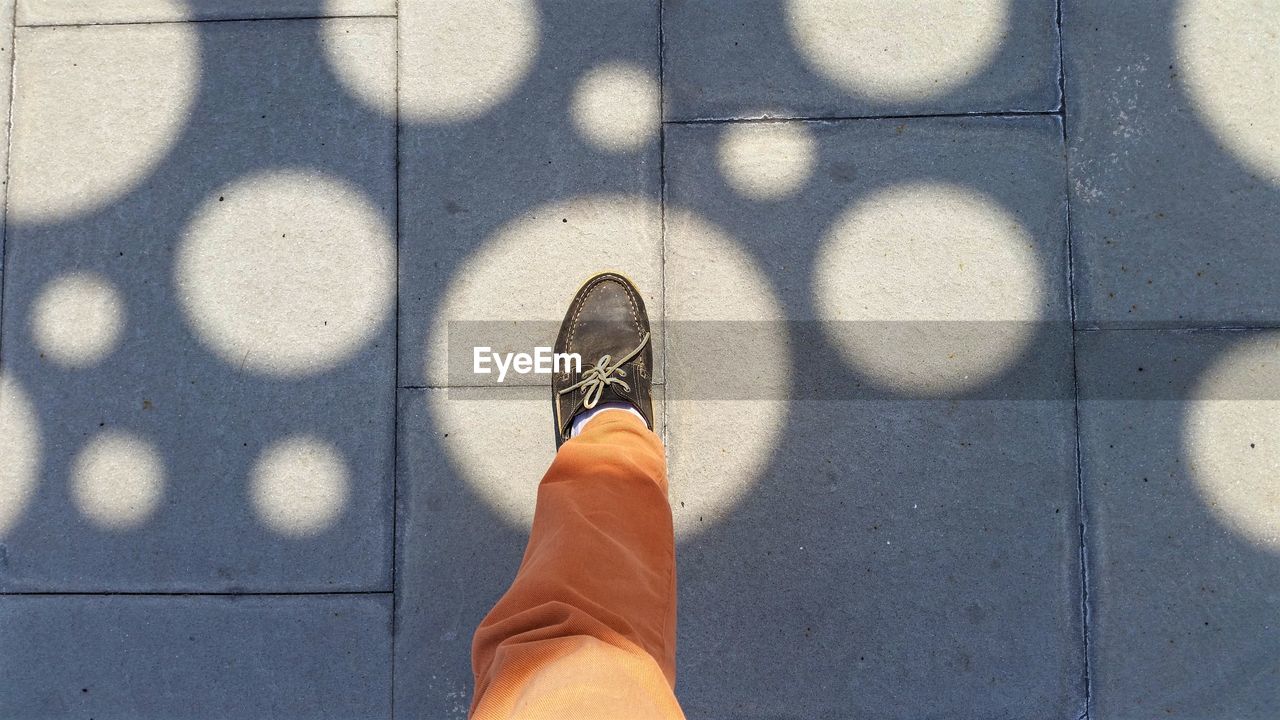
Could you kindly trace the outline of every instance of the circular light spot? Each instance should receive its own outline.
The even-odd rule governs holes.
[[[8,212],[21,221],[49,221],[96,210],[133,189],[165,156],[187,120],[199,82],[199,40],[192,26],[174,23],[142,26],[100,26],[51,31],[36,29],[18,32],[15,59],[15,81],[28,90],[13,104],[11,174]]]
[[[392,236],[379,211],[357,188],[321,175],[297,172],[275,172],[251,176],[214,193],[198,212],[178,248],[175,269],[178,294],[188,318],[201,340],[229,364],[271,375],[294,376],[317,373],[333,367],[355,354],[383,323],[393,301],[395,265]]]
[[[326,57],[337,78],[349,92],[373,108],[389,116],[394,115],[396,102],[396,49],[395,18],[340,18],[320,21],[320,33]],[[330,0],[330,9],[335,12],[341,12],[337,2]]]
[[[511,326],[499,333],[496,326],[491,336],[495,352],[529,351],[537,345],[549,345],[575,291],[587,278],[606,268],[620,271],[633,280],[641,292],[651,318],[661,318],[661,207],[653,201],[621,195],[583,196],[535,208],[502,227],[461,264],[448,285],[429,337],[426,364],[428,385],[496,383],[496,375],[480,376],[473,375],[471,350],[458,342],[448,343],[451,321],[501,321]],[[661,350],[655,341],[655,358]]]
[[[917,101],[937,96],[970,81],[992,59],[1008,32],[1009,0],[791,0],[786,4],[786,18],[791,37],[805,60],[824,76],[845,89],[881,101]]]
[[[1187,410],[1185,432],[1191,463],[1191,473],[1210,510],[1230,528],[1270,551],[1280,551],[1280,433],[1280,400],[1274,397],[1275,388],[1280,387],[1280,335],[1268,333],[1226,353],[1206,371]]]
[[[816,144],[810,132],[802,122],[753,122],[727,124],[721,139],[718,155],[720,171],[732,188],[746,197],[762,201],[778,200],[792,195],[809,180],[816,156]]]
[[[766,469],[788,419],[791,365],[785,317],[766,276],[742,247],[724,231],[686,210],[667,208],[666,299],[667,366],[666,403],[670,490],[677,537],[686,538],[712,527],[744,499]]]
[[[147,520],[156,509],[163,494],[164,477],[163,466],[158,454],[149,443],[131,434],[115,431],[107,431],[95,436],[76,458],[72,471],[72,489],[76,507],[93,523],[103,528],[117,530],[135,528]]]
[[[728,235],[690,213],[672,209],[668,216],[667,298],[673,375],[658,395],[657,415],[681,430],[669,434],[671,494],[677,535],[684,539],[710,527],[744,498],[766,466],[786,421],[790,363],[784,316],[763,273]],[[653,293],[659,286],[655,274],[658,208],[654,203],[618,196],[582,198],[532,211],[497,233],[451,282],[433,337],[444,337],[447,320],[547,321],[551,338],[578,283],[602,267],[622,268],[645,294],[651,319],[664,317]],[[511,524],[525,528],[531,523],[536,500],[537,483],[554,457],[554,444],[528,429],[550,426],[544,388],[455,388],[432,392],[430,400],[438,434],[449,458],[473,490]],[[741,369],[744,354],[753,358],[748,375],[726,373],[724,368]],[[437,352],[429,369],[444,374],[443,355]],[[512,258],[540,258],[539,262],[511,263]],[[716,336],[733,342],[715,343]]]
[[[981,383],[1005,369],[1024,350],[1030,322],[1041,316],[1046,300],[1042,291],[1039,264],[1030,233],[994,200],[963,187],[940,184],[917,184],[892,187],[862,199],[838,218],[819,248],[814,274],[814,303],[824,321],[823,329],[848,362],[877,381],[895,389],[939,393],[959,391]]]
[[[529,211],[502,227],[457,268],[447,287],[429,336],[425,370],[429,385],[474,385],[498,382],[495,375],[473,375],[471,347],[482,342],[497,352],[528,351],[538,345],[551,345],[570,299],[583,281],[606,267],[623,273],[636,282],[653,322],[661,318],[661,206],[647,199],[622,195],[591,195],[541,206]],[[453,389],[430,394],[433,414],[446,453],[465,481],[485,502],[516,527],[527,527],[533,515],[538,482],[556,452],[549,433],[531,432],[530,428],[549,428],[551,421],[545,386],[550,380],[543,374],[540,388]],[[661,357],[660,337],[654,337],[654,358]],[[466,321],[480,321],[468,332]],[[504,385],[516,384],[509,375]]]
[[[0,373],[0,459],[0,520],[0,536],[14,526],[28,502],[36,483],[41,441],[39,425],[33,407],[16,380],[6,373]]]
[[[1280,73],[1280,13],[1261,10],[1257,3],[1250,0],[1183,0],[1175,16],[1175,31],[1181,74],[1194,106],[1220,141],[1244,163],[1276,182],[1280,182],[1280,121],[1273,109],[1280,104],[1280,84],[1274,80]]]
[[[46,285],[34,301],[31,322],[31,330],[36,346],[44,356],[66,367],[83,368],[99,362],[116,347],[124,321],[123,303],[109,281],[94,273],[78,272],[61,276]]]
[[[312,437],[294,437],[276,442],[266,450],[256,463],[251,478],[252,501],[257,514],[268,527],[284,535],[299,537],[318,534],[330,526],[343,510],[349,494],[349,473],[340,453],[328,443]]]
[[[533,63],[539,42],[539,16],[533,0],[402,0],[399,7],[400,49],[400,113],[403,118],[426,121],[461,121],[482,115],[508,97],[528,73]]]
[[[527,391],[495,388],[485,394],[472,390],[464,397],[458,397],[453,390],[431,390],[428,396],[439,440],[447,456],[471,489],[502,517],[514,526],[524,529],[531,527],[537,497],[538,481],[546,472],[556,453],[551,431],[552,423],[549,404],[542,388],[536,388],[538,397],[532,398]]]
[[[659,90],[655,79],[642,68],[628,64],[610,64],[594,68],[582,78],[574,92],[572,103],[572,116],[576,127],[586,140],[598,148],[610,152],[619,152],[637,149],[657,136],[660,120]]]

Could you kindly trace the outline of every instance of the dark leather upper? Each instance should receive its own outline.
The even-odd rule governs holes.
[[[579,289],[567,311],[555,344],[556,353],[577,353],[583,362],[580,371],[559,372],[552,376],[553,405],[555,410],[557,447],[565,441],[573,418],[585,410],[586,388],[580,388],[564,393],[559,392],[577,383],[605,356],[610,356],[609,365],[615,364],[638,347],[651,329],[642,297],[632,283],[621,274],[606,272],[592,277]],[[641,351],[621,366],[613,376],[624,383],[608,383],[601,390],[597,405],[609,402],[628,402],[639,410],[649,426],[653,428],[653,411],[651,390],[653,362],[651,337]]]

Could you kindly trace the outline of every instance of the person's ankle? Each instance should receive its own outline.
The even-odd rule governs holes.
[[[590,410],[585,411],[576,416],[573,420],[569,437],[576,437],[590,421],[602,413],[609,411],[617,411],[628,412],[634,415],[647,425],[647,421],[639,410],[629,403],[623,402],[611,402],[598,405]]]

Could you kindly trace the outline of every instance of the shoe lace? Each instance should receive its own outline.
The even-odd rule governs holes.
[[[627,373],[620,368],[639,354],[649,341],[650,333],[646,332],[639,344],[635,348],[615,362],[611,362],[613,357],[607,354],[599,358],[595,365],[583,372],[580,381],[559,391],[560,396],[579,388],[584,396],[583,408],[592,409],[599,401],[605,389],[610,385],[619,385],[628,392],[631,390],[629,384],[620,378],[626,377]]]

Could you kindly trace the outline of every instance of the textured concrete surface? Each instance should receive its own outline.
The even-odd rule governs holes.
[[[513,0],[491,3],[364,0],[74,2],[21,0],[0,5],[0,99],[6,142],[0,355],[0,679],[0,718],[462,718],[470,702],[470,633],[516,571],[539,479],[553,454],[544,377],[471,376],[453,354],[489,333],[501,351],[550,342],[571,292],[594,270],[620,268],[639,283],[651,313],[680,565],[679,696],[691,718],[1269,718],[1276,703],[1276,613],[1280,376],[1274,283],[1280,131],[1274,117],[1280,13],[1239,0],[1113,3],[790,0],[771,2]]]
[[[962,402],[866,401],[793,404],[786,436],[750,495],[729,517],[678,548],[681,593],[679,695],[689,716],[936,717],[1079,717],[1083,695],[1071,403],[1059,401]],[[673,480],[681,483],[701,459],[691,448],[672,447]],[[672,435],[682,427],[673,415]]]
[[[0,598],[0,621],[7,630],[0,639],[0,668],[6,681],[0,695],[0,716],[11,718],[91,717],[100,719],[169,718],[281,717],[346,719],[389,717],[391,678],[386,659],[391,643],[391,599],[388,595],[324,596],[190,597],[70,596],[11,596]]]
[[[296,193],[324,192],[319,176],[344,185],[384,227],[395,228],[394,123],[349,99],[307,48],[323,24],[316,21],[195,24],[184,30],[208,49],[186,114],[167,142],[152,142],[159,123],[127,125],[83,115],[85,106],[116,117],[137,106],[120,85],[93,82],[93,72],[112,77],[112,58],[140,45],[184,49],[176,24],[19,29],[13,138],[13,192],[35,210],[8,222],[1,362],[32,403],[41,438],[39,476],[22,513],[6,531],[0,589],[42,591],[270,591],[387,590],[391,579],[394,394],[394,290],[379,313],[363,319],[356,344],[327,345],[327,322],[287,299],[271,315],[289,314],[307,338],[319,338],[320,360],[312,366],[292,362],[291,343],[262,318],[228,336],[217,331],[223,306],[247,297],[270,303],[283,287],[295,298],[332,297],[353,303],[371,287],[348,288],[307,263],[338,256],[327,233],[373,232],[367,226],[340,223],[348,198],[325,196],[326,220],[290,213],[290,197],[237,191],[237,180],[306,167],[313,170],[296,183]],[[332,449],[346,468],[345,495],[332,515],[303,535],[278,531],[255,485],[256,469],[273,446],[302,437]],[[149,448],[159,499],[125,527],[103,520],[96,496],[83,492],[85,447],[107,433],[123,433]],[[178,261],[197,239],[202,217],[216,222],[215,242],[276,243],[281,250],[253,268],[196,264],[206,300],[184,285]],[[90,286],[108,288],[116,303],[77,302],[74,292],[61,313],[49,294],[65,278],[87,278]],[[69,70],[56,77],[91,97],[69,109],[58,84],[29,82],[41,62],[87,67],[83,82]],[[114,155],[123,171],[104,174],[71,195],[64,185],[93,174],[112,157],[110,145],[154,147],[155,158]],[[393,20],[335,20],[378,31],[387,42],[365,46],[367,64],[382,62],[373,51],[393,52]],[[108,484],[135,481],[139,472],[134,461],[108,469]],[[304,514],[311,509],[302,486],[279,502]],[[393,239],[388,229],[386,282],[393,283]],[[296,246],[283,245],[291,231],[311,238]],[[91,206],[77,203],[102,189]],[[270,66],[279,75],[247,71]]]
[[[744,197],[727,177],[720,150],[732,131],[720,125],[676,126],[667,131],[668,208],[698,208],[711,220],[668,219],[667,287],[669,320],[740,320],[745,324],[691,328],[668,339],[669,451],[677,526],[689,529],[681,548],[681,699],[690,715],[914,717],[1076,717],[1083,697],[1072,390],[1066,283],[1066,223],[1060,126],[1050,118],[815,122],[804,126],[817,150],[808,178],[784,200]],[[1005,333],[1027,333],[1027,357],[997,366],[981,385],[934,388],[889,385],[841,356],[840,332],[868,323],[841,321],[814,291],[812,276],[835,217],[887,186],[937,188],[960,183],[978,189],[1025,229],[1032,264],[998,267],[1007,276],[1030,272],[1038,288],[1028,300],[1000,294],[1019,285],[1014,277],[986,290],[1010,320]],[[955,324],[985,319],[983,308],[950,291],[983,272],[982,246],[1000,240],[996,222],[976,245],[965,235],[930,237],[931,252],[968,262],[934,267],[918,258],[899,267],[882,289],[864,286],[847,303],[871,303],[894,286],[922,283],[933,293],[924,316]],[[734,353],[791,403],[741,395],[716,370],[739,367]],[[896,343],[894,363],[902,366],[961,351],[920,340]],[[907,244],[908,229],[876,225],[865,232]],[[946,209],[940,200],[910,219],[917,224]],[[782,350],[757,350],[771,332],[781,335]],[[747,307],[743,299],[774,295],[771,307]],[[910,399],[934,394],[969,397],[959,401]],[[707,250],[708,226],[720,229],[721,239]],[[782,156],[766,139],[753,152]],[[778,589],[763,596],[749,590],[762,584]],[[779,317],[823,322],[766,323]],[[861,252],[851,262],[875,262]],[[832,401],[799,400],[825,394]]]
[[[396,704],[398,717],[464,718],[471,699],[470,643],[473,630],[504,590],[519,563],[528,524],[512,522],[512,516],[531,517],[532,496],[526,491],[508,501],[507,513],[496,512],[481,493],[492,486],[503,487],[524,477],[534,490],[554,451],[549,424],[534,422],[546,406],[545,388],[484,388],[482,398],[450,399],[451,390],[434,389],[402,391],[400,403],[398,575],[401,589],[398,599],[396,653]],[[497,422],[508,431],[499,436],[479,423]]]
[[[677,120],[744,117],[832,117],[1055,110],[1060,102],[1058,44],[1055,3],[1044,0],[1017,2],[994,0],[958,3],[941,0],[907,4],[829,0],[752,0],[725,5],[714,0],[669,0],[663,4],[664,54],[664,89],[667,117]]]
[[[1276,629],[1280,567],[1276,561],[1275,429],[1280,410],[1280,373],[1275,364],[1279,339],[1274,332],[1089,332],[1080,335],[1080,433],[1090,575],[1091,675],[1095,718],[1172,717],[1261,719],[1273,716],[1280,697],[1280,636]],[[1243,493],[1243,502],[1233,502],[1233,493]]]
[[[458,100],[457,109],[440,109],[446,117],[401,128],[400,199],[401,212],[400,265],[401,309],[399,376],[403,386],[446,385],[446,328],[449,321],[478,320],[561,321],[566,304],[583,280],[602,267],[620,269],[641,285],[651,316],[661,317],[661,265],[660,160],[657,116],[632,147],[612,152],[592,145],[578,128],[574,95],[584,76],[602,65],[623,64],[644,73],[656,87],[658,77],[657,8],[644,2],[548,3],[528,32],[536,32],[537,52],[530,60],[514,93],[496,89]],[[413,85],[427,81],[408,63],[401,65],[401,94],[420,93]],[[446,121],[473,112],[464,100],[491,105],[472,122]],[[431,15],[420,12],[402,26],[402,44],[417,24],[431,22]],[[496,378],[478,378],[473,383],[496,383]],[[495,48],[498,63],[506,56]]]
[[[1264,151],[1234,152],[1214,124],[1241,111],[1205,92],[1201,85],[1248,88],[1264,97],[1274,85],[1274,29],[1280,21],[1280,11],[1228,2],[1070,3],[1063,11],[1076,294],[1080,321],[1084,327],[1237,326],[1275,325],[1280,319],[1280,298],[1273,281],[1280,269],[1280,253],[1275,252],[1276,227],[1280,226],[1280,172]],[[1174,31],[1193,22],[1215,17],[1234,19],[1243,27],[1271,28],[1271,39],[1252,46],[1244,34],[1228,37],[1210,49],[1209,57],[1189,52],[1189,36]],[[1246,116],[1248,127],[1234,128],[1274,147],[1275,119],[1253,114]],[[1204,73],[1210,77],[1198,84],[1191,81]]]

